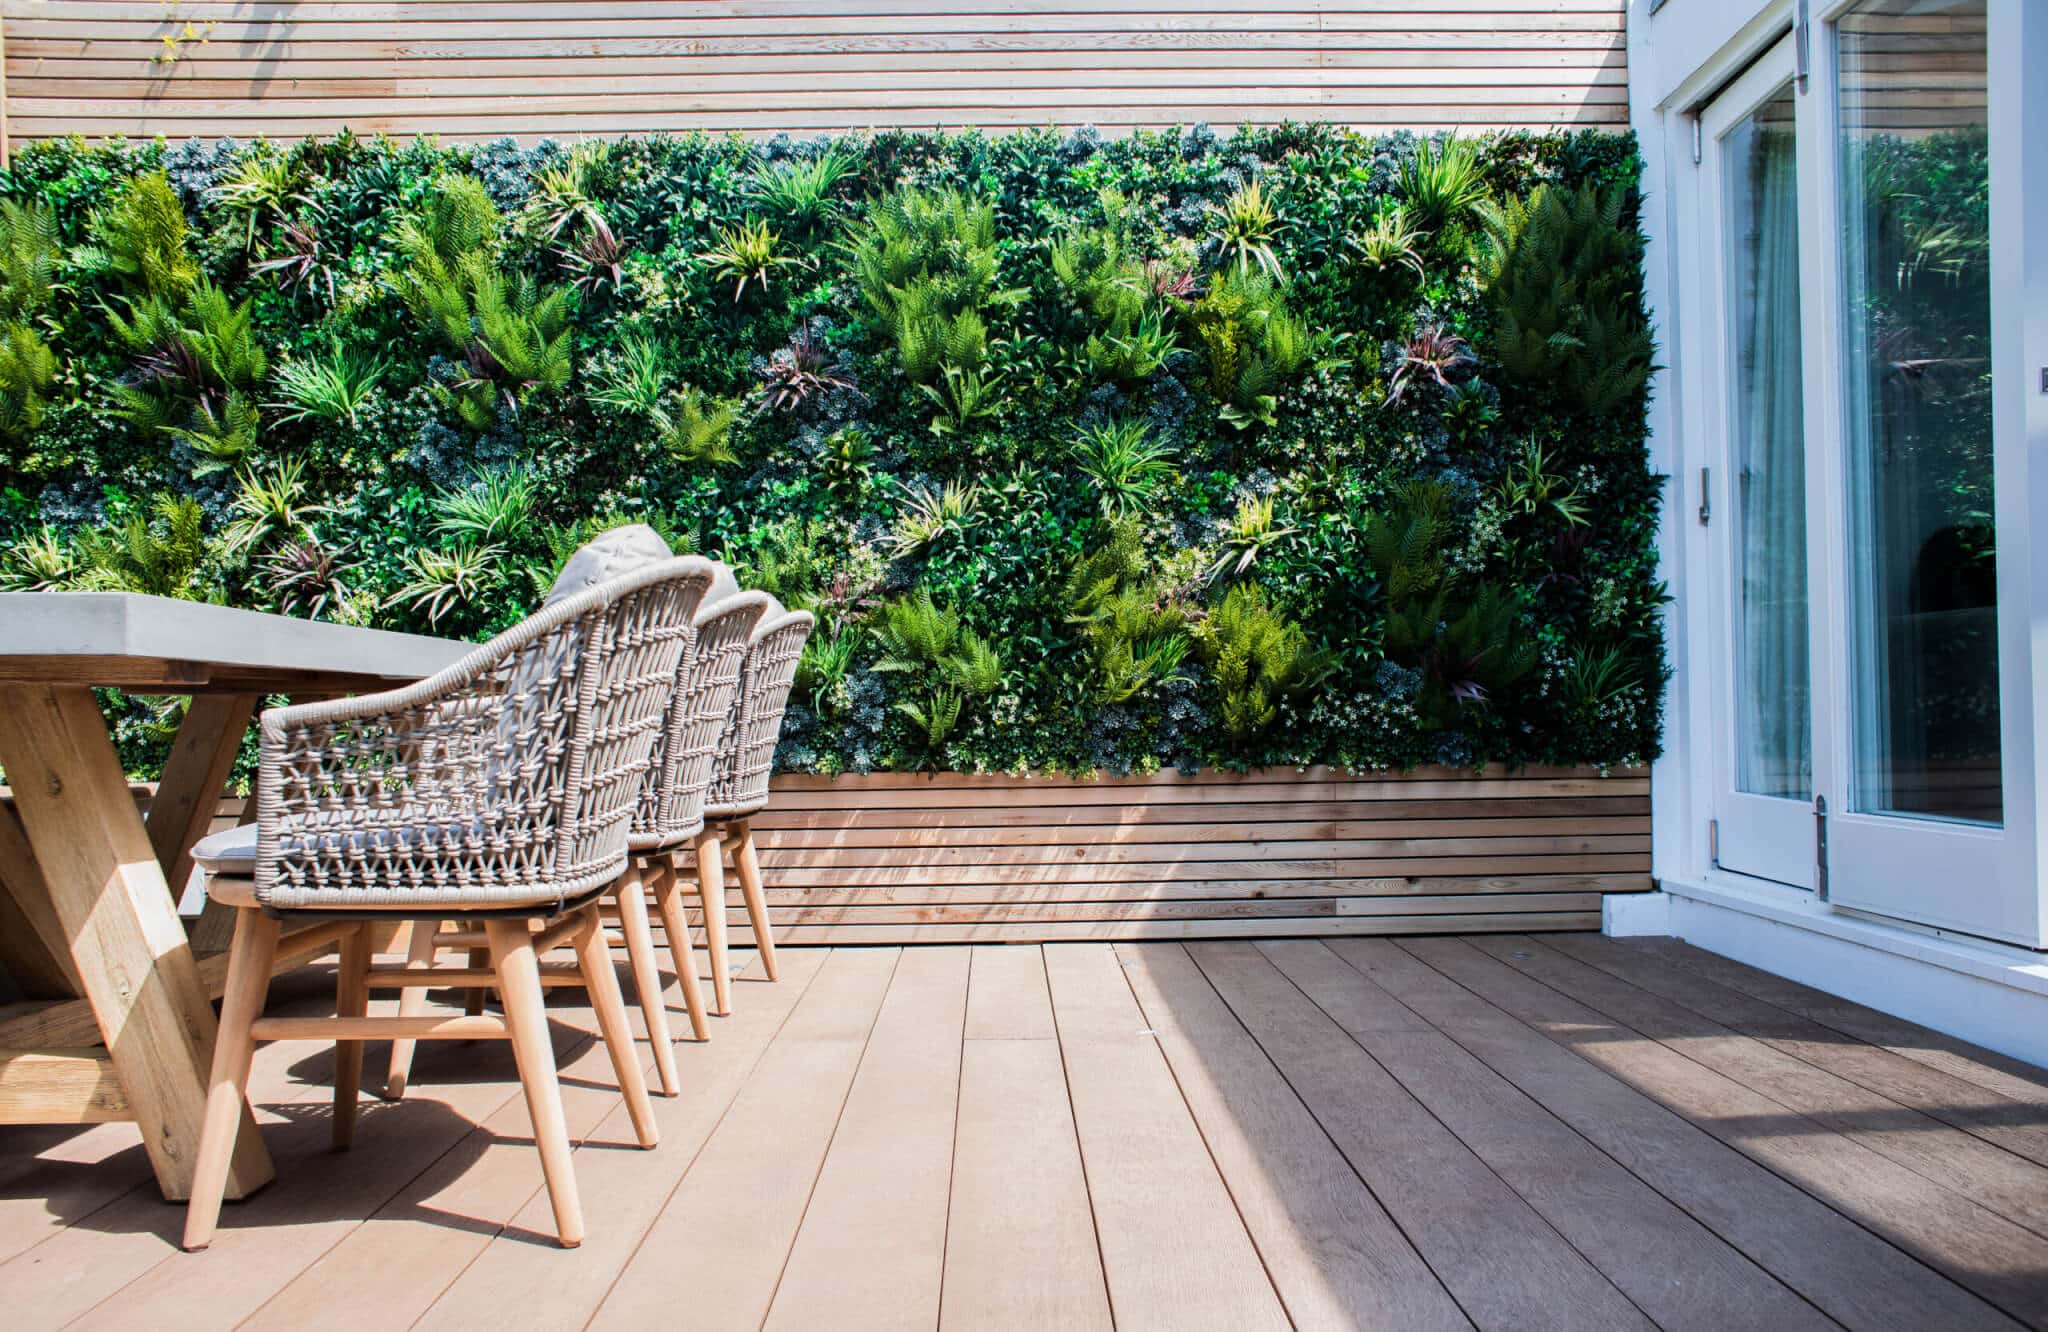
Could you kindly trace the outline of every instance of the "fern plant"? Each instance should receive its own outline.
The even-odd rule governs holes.
[[[1326,677],[1334,662],[1330,654],[1311,647],[1305,628],[1275,608],[1262,588],[1252,582],[1232,584],[1221,605],[1192,630],[1218,691],[1219,713],[1228,734],[1240,746],[1250,742],[1276,722],[1283,701],[1304,693]]]
[[[930,384],[950,369],[966,373],[978,372],[986,355],[989,339],[986,311],[994,306],[1016,303],[1025,293],[995,288],[999,266],[993,206],[955,191],[933,192],[906,186],[870,202],[865,220],[846,246],[861,297],[897,348],[904,373],[915,383]]]
[[[203,514],[197,501],[189,497],[158,495],[145,513],[134,513],[114,527],[81,535],[76,548],[81,569],[76,585],[87,590],[119,590],[189,600],[208,600],[201,572],[211,552],[203,528]]]
[[[919,391],[935,405],[936,411],[928,427],[932,433],[942,436],[969,432],[979,421],[997,414],[1006,401],[996,380],[977,369],[945,364],[938,382],[917,385]]]
[[[56,376],[56,356],[36,330],[16,320],[0,324],[0,437],[16,442],[25,441],[41,423],[47,393]]]
[[[1328,335],[1310,328],[1287,307],[1287,288],[1260,270],[1241,273],[1226,269],[1218,274],[1203,297],[1186,308],[1186,318],[1204,352],[1206,387],[1224,404],[1220,417],[1237,429],[1275,424],[1279,389],[1285,381],[1316,364],[1331,364]]]
[[[1073,230],[1047,242],[1048,266],[1078,311],[1094,326],[1082,346],[1084,360],[1096,377],[1126,384],[1141,381],[1157,371],[1179,347],[1164,321],[1161,305],[1167,298],[1159,291],[1151,268],[1137,255],[1128,235],[1128,203],[1120,192],[1108,188],[1098,194],[1107,222],[1103,227]]]
[[[148,295],[132,301],[127,317],[109,309],[108,325],[136,359],[127,379],[110,387],[116,414],[146,430],[164,433],[187,444],[200,456],[194,472],[201,475],[232,468],[255,446],[261,418],[254,395],[268,369],[268,359],[252,327],[252,302],[232,305],[223,289],[200,281],[175,305]]]
[[[200,272],[188,249],[189,226],[181,202],[163,170],[135,177],[109,206],[95,213],[88,224],[93,243],[74,251],[73,262],[88,275],[112,277],[131,293],[173,303],[199,280]]]
[[[987,640],[964,626],[955,608],[935,604],[928,589],[920,587],[914,593],[885,602],[878,610],[873,630],[883,654],[875,666],[878,671],[910,674],[925,687],[924,699],[899,701],[895,709],[919,725],[931,750],[937,752],[956,728],[967,701],[993,695],[1003,684],[1003,665],[999,654]]]
[[[35,319],[46,311],[60,285],[59,274],[62,258],[55,214],[45,202],[0,201],[0,319],[12,323]]]
[[[529,275],[503,273],[494,257],[504,220],[479,181],[472,177],[444,175],[418,211],[401,223],[394,238],[409,263],[396,282],[407,309],[462,359],[469,373],[454,385],[434,384],[435,399],[475,430],[489,430],[503,411],[515,412],[531,392],[564,388],[574,375],[569,325],[577,290],[568,285],[544,291]]]
[[[1480,269],[1495,327],[1487,347],[1509,373],[1533,387],[1547,389],[1582,411],[1606,414],[1642,392],[1654,367],[1654,342],[1643,310],[1640,290],[1641,236],[1622,222],[1622,195],[1616,190],[1573,190],[1545,185],[1525,200],[1513,200],[1484,209]]]
[[[731,432],[739,417],[740,404],[737,400],[710,398],[701,389],[685,384],[674,393],[662,415],[667,423],[661,433],[661,444],[671,457],[683,462],[723,467],[739,460],[730,444]]]
[[[1103,545],[1078,562],[1065,583],[1064,596],[1070,607],[1069,621],[1078,626],[1092,663],[1093,697],[1098,704],[1121,704],[1178,675],[1193,645],[1186,631],[1189,617],[1185,606],[1162,582],[1145,551],[1139,524],[1129,518],[1111,521]]]

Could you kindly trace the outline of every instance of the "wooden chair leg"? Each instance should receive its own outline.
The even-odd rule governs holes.
[[[665,992],[651,935],[642,870],[630,867],[622,877],[616,891],[622,929],[663,1095],[676,1097],[680,1092],[680,1083],[666,1009]]]
[[[589,927],[576,937],[576,952],[588,996],[598,1021],[641,1146],[648,1149],[658,1145],[659,1133],[616,976],[615,965],[594,908],[589,908]],[[642,928],[646,925],[643,908]]]
[[[359,1018],[367,1015],[368,989],[367,978],[372,962],[369,924],[357,927],[341,939],[337,975],[337,1017]],[[359,1098],[364,1050],[362,1040],[337,1040],[335,1055],[334,1101],[332,1140],[336,1149],[346,1149],[352,1145]]]
[[[486,999],[486,991],[480,987],[467,991],[465,998],[465,1015],[475,1016],[483,1013]],[[469,952],[468,965],[471,970],[482,970],[492,965],[490,951],[486,948],[472,948]]]
[[[742,820],[728,827],[733,839],[733,857],[764,975],[770,982],[778,978],[776,954],[758,859],[749,823]]]
[[[583,1241],[584,1229],[556,1067],[532,934],[524,921],[491,918],[485,925],[491,959],[557,1225],[559,1241],[564,1247],[575,1248]]]
[[[679,879],[674,864],[669,864],[658,869],[653,885],[653,895],[661,917],[691,1023],[694,1039],[704,1041],[709,1040],[709,1024],[692,942],[682,904]]]
[[[713,985],[713,1012],[721,1017],[730,1014],[730,980],[727,955],[726,898],[723,875],[723,853],[721,840],[717,833],[709,831],[699,836],[696,846],[696,864],[707,946],[710,955]]]
[[[281,923],[258,908],[246,907],[237,911],[200,1139],[194,1166],[194,1178],[183,1240],[186,1250],[207,1248],[215,1232],[239,1129],[246,1109],[246,1087],[255,1044],[251,1028],[264,1007]]]
[[[386,1098],[399,1101],[404,1095],[417,1042],[399,1037],[393,1041],[385,1088]],[[420,920],[413,923],[407,961],[408,969],[425,969],[433,966],[437,955],[436,938],[442,923],[437,921]],[[424,1016],[429,1005],[426,989],[409,987],[400,992],[398,1015],[406,1018]]]

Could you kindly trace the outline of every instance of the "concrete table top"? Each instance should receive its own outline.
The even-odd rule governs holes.
[[[475,645],[466,642],[335,624],[176,599],[117,592],[0,593],[0,681],[97,685],[160,693],[331,691],[348,692],[422,679],[455,662]]]

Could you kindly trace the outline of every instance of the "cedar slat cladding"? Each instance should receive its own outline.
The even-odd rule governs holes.
[[[1602,776],[1592,770],[1351,775],[1317,769],[1099,779],[883,775],[839,779],[781,777],[769,810],[754,821],[779,937],[801,943],[1236,937],[1598,928],[1602,895],[1649,889],[1649,783],[1640,770]],[[730,916],[741,938],[745,919],[735,892]]]
[[[779,941],[810,944],[1319,936],[1598,929],[1604,895],[1650,890],[1650,784],[1643,770],[1489,770],[1480,776],[1440,769],[1363,777],[1320,769],[1095,778],[879,774],[842,778],[779,776],[769,809],[753,819]],[[749,942],[743,902],[735,885],[728,913],[737,943]],[[240,822],[243,801],[222,801],[215,829]]]
[[[1626,127],[1623,0],[1136,0],[1113,6],[1078,0],[514,0],[328,3],[234,0],[0,0],[10,136],[294,137],[343,129],[463,139],[597,136],[691,129],[810,133],[890,126],[1004,128],[1093,124],[1111,135],[1145,126],[1330,121],[1369,130]],[[180,42],[175,61],[154,62],[189,24],[204,38]]]

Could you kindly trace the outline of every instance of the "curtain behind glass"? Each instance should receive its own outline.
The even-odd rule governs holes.
[[[1804,799],[1812,793],[1801,330],[1796,160],[1790,96],[1788,92],[1762,107],[1731,140],[1733,221],[1739,241],[1733,290],[1741,512],[1736,558],[1741,596],[1738,617],[1741,667],[1737,695],[1737,787],[1750,793]]]

